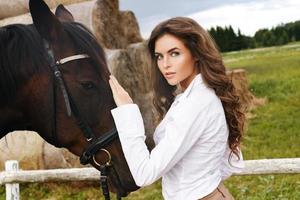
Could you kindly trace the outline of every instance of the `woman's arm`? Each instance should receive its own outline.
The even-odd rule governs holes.
[[[112,110],[112,112],[119,135],[122,147],[125,157],[135,181],[138,186],[143,186],[151,184],[154,182],[171,169],[193,146],[204,132],[211,118],[210,117],[207,112],[208,108],[206,106],[200,110],[196,108],[193,108],[192,102],[185,102],[186,108],[182,108],[181,112],[169,116],[165,125],[164,136],[151,152],[149,152],[145,143],[145,134],[143,120],[138,107],[136,104],[129,104],[123,105]]]
[[[216,99],[220,103],[217,98],[210,98],[211,96],[202,99],[202,100],[190,98],[180,102],[168,115],[164,124],[164,136],[150,153],[145,143],[145,133],[143,121],[141,114],[137,105],[130,103],[132,101],[127,93],[118,83],[114,78],[110,82],[116,102],[118,107],[111,111],[118,131],[123,151],[131,172],[135,181],[138,186],[143,186],[151,184],[172,168],[192,147],[206,130],[208,126],[213,127],[213,129],[217,130],[225,124],[223,119],[225,115],[214,108],[216,104]]]

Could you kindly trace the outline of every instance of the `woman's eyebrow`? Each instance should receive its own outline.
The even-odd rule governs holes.
[[[175,48],[171,48],[171,49],[167,51],[169,53],[177,49],[177,50],[181,50],[177,47],[173,47]]]
[[[175,47],[170,49],[166,52],[169,53],[175,50],[181,50],[177,47]],[[159,52],[155,52],[155,54],[162,54]]]

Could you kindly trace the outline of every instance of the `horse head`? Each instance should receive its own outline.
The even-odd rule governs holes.
[[[73,15],[62,6],[58,6],[54,15],[42,0],[30,0],[29,5],[34,25],[11,25],[0,28],[0,73],[5,78],[0,80],[1,85],[0,110],[1,115],[0,119],[1,137],[11,131],[24,129],[36,131],[48,142],[58,147],[64,147],[76,155],[81,156],[81,160],[84,164],[89,163],[100,170],[100,164],[105,163],[111,158],[114,170],[108,170],[109,183],[111,190],[121,196],[126,196],[130,192],[138,189],[132,177],[122,151],[120,142],[114,130],[114,122],[110,111],[115,105],[108,82],[110,73],[105,58],[105,53],[89,30],[79,23],[74,22]]]

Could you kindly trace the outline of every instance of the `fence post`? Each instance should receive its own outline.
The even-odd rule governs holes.
[[[19,184],[17,183],[13,183],[15,184],[6,184],[6,200],[18,200],[20,199],[19,192]],[[17,171],[19,170],[19,166],[18,161],[14,160],[9,160],[5,162],[5,170],[8,172]]]

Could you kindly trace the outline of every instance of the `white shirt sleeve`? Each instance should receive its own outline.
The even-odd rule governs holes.
[[[222,180],[224,180],[230,177],[233,173],[237,173],[243,171],[243,170],[245,166],[242,153],[243,152],[239,151],[239,157],[238,157],[233,153],[231,153],[231,148],[230,150],[229,145],[226,145],[226,149],[223,157],[222,158],[222,165],[223,167],[221,168]]]
[[[207,107],[201,107],[202,110],[194,108],[198,106],[185,106],[178,112],[170,115],[165,128],[165,135],[150,153],[149,152],[145,143],[145,131],[142,117],[138,107],[136,104],[127,104],[116,108],[111,111],[118,131],[123,151],[131,172],[135,181],[138,186],[145,186],[151,184],[160,178],[160,177],[174,166],[196,142],[204,131],[209,120],[208,112],[206,111]]]

